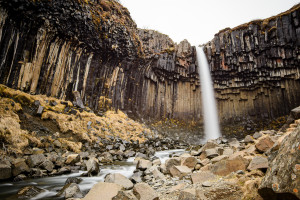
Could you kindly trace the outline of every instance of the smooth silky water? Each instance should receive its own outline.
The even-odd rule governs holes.
[[[209,65],[205,54],[202,47],[197,47],[196,45],[198,70],[200,79],[201,89],[202,104],[204,120],[204,127],[205,141],[209,140],[210,139],[216,139],[220,137],[221,137],[221,131],[220,133],[219,123],[214,92],[213,85],[209,68]]]
[[[63,187],[68,177],[78,177],[84,180],[78,184],[82,192],[85,193],[91,189],[93,185],[99,182],[103,182],[106,175],[110,173],[119,173],[129,178],[133,175],[133,171],[135,170],[136,166],[133,162],[134,162],[134,156],[122,162],[115,162],[114,165],[109,165],[101,166],[100,172],[98,176],[90,177],[82,177],[80,176],[87,171],[80,171],[77,173],[73,173],[65,175],[50,177],[31,179],[23,181],[17,182],[9,182],[0,184],[0,200],[12,200],[17,199],[15,196],[20,189],[26,186],[35,186],[40,188],[45,189],[45,191],[31,199],[32,200],[42,199],[45,200],[53,200],[64,199],[64,198],[56,196],[57,192]],[[173,150],[161,151],[156,152],[154,156],[159,158],[163,164],[168,158],[172,154],[180,154],[186,151],[182,149]]]

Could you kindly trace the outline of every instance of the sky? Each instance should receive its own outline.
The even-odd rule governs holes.
[[[300,2],[299,0],[120,0],[122,5],[128,8],[132,18],[136,23],[139,28],[144,28],[156,30],[162,33],[169,35],[174,42],[178,43],[184,39],[186,39],[193,45],[203,44],[213,39],[214,35],[220,30],[228,27],[232,28],[241,24],[257,19],[264,19],[276,15],[289,9],[296,4]]]

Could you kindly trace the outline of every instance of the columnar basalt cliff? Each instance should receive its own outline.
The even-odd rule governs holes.
[[[199,97],[197,76],[195,64],[195,50],[186,40],[177,45],[167,36],[155,31],[137,29],[135,24],[130,17],[128,10],[115,1],[89,1],[40,1],[18,0],[16,1],[1,1],[0,38],[1,51],[0,60],[0,82],[12,87],[34,94],[45,94],[63,99],[72,100],[72,91],[79,91],[83,99],[84,103],[95,110],[101,110],[111,105],[117,109],[133,112],[142,116],[160,119],[164,117],[187,119],[200,118],[201,108]]]
[[[217,33],[213,40],[205,45],[214,81],[214,86],[218,102],[218,108],[222,122],[235,121],[245,118],[252,119],[268,119],[273,118],[287,114],[290,109],[298,105],[300,101],[300,24],[299,20],[300,16],[300,5],[297,5],[288,11],[264,20],[257,20],[244,24],[232,29],[228,28]]]
[[[33,94],[44,94],[62,99],[73,100],[73,91],[79,91],[85,105],[97,112],[111,107],[133,113],[137,116],[152,119],[173,118],[189,121],[194,119],[201,122],[201,106],[199,80],[197,72],[195,47],[191,46],[186,39],[177,45],[167,36],[156,31],[139,29],[130,17],[130,13],[115,0],[58,0],[54,1],[42,0],[2,0],[0,4],[0,83]],[[296,106],[300,100],[299,61],[300,28],[299,23],[300,10],[298,5],[285,13],[265,20],[257,20],[232,29],[227,29],[218,33],[213,40],[206,45],[206,53],[209,60],[218,102],[219,115],[222,122],[235,122],[243,118],[256,119],[277,117],[288,113],[290,109]]]

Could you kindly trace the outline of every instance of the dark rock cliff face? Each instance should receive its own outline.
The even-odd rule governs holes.
[[[121,109],[141,116],[160,119],[164,117],[186,119],[200,118],[201,106],[195,63],[195,50],[186,40],[177,45],[167,36],[151,30],[139,30],[130,17],[128,10],[115,1],[72,0],[41,1],[15,0],[13,1],[1,1],[0,20],[0,82],[14,88],[35,94],[44,94],[64,99],[72,99],[72,91],[79,91],[85,104],[95,110],[102,110],[112,104],[117,109]]]
[[[263,20],[257,20],[239,26],[233,29],[226,29],[216,34],[213,40],[205,45],[205,48],[211,68],[211,72],[214,80],[214,86],[216,93],[221,121],[226,122],[234,122],[247,119],[257,119],[257,120],[274,118],[279,116],[286,115],[290,109],[299,105],[300,99],[300,24],[300,5],[297,5],[288,11],[279,15]]]

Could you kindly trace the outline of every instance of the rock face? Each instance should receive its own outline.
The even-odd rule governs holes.
[[[270,199],[287,199],[300,199],[300,164],[300,130],[298,125],[298,128],[284,139],[281,146],[277,152],[277,154],[275,158],[269,162],[270,167],[267,172],[261,183],[260,187],[259,192],[262,197],[267,197]]]
[[[300,78],[299,67],[300,25],[299,21],[300,11],[299,4],[288,11],[264,20],[257,20],[244,24],[232,29],[228,28],[219,32],[212,41],[205,45],[206,53],[211,67],[211,71],[214,81],[214,85],[218,102],[218,109],[220,113],[221,121],[236,121],[240,118],[256,119],[263,119],[277,117],[286,114],[293,108],[297,106],[300,99],[300,93],[295,91],[299,91],[300,87],[299,76]]]

